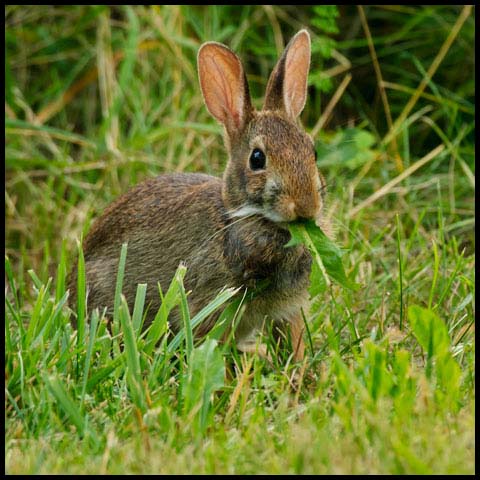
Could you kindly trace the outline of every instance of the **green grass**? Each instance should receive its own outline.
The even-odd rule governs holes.
[[[6,11],[6,50],[5,441],[6,471],[11,474],[112,473],[339,473],[474,474],[475,379],[474,94],[474,12],[462,18],[461,6],[371,6],[364,9],[381,72],[393,123],[404,115],[393,135],[387,118],[364,25],[356,7],[329,8],[240,6],[36,7],[7,6]],[[232,343],[218,343],[226,325],[242,315],[242,302],[230,302],[234,292],[227,289],[195,316],[189,314],[183,282],[185,269],[180,266],[171,284],[158,286],[162,304],[151,326],[142,333],[145,287],[139,284],[135,305],[127,305],[121,293],[122,271],[129,246],[121,254],[112,334],[101,312],[87,313],[85,295],[80,294],[74,313],[67,307],[66,276],[81,250],[77,244],[101,211],[128,187],[164,171],[201,171],[220,176],[226,161],[219,129],[204,107],[195,70],[196,53],[201,42],[214,39],[231,45],[243,58],[257,107],[282,42],[304,25],[312,32],[313,52],[309,96],[302,120],[308,132],[322,125],[316,137],[319,165],[328,182],[327,213],[333,220],[347,278],[359,285],[357,290],[312,278],[313,308],[304,314],[307,322],[305,363],[293,364],[288,351],[278,351],[267,336],[273,361],[239,353]],[[193,341],[192,330],[212,311],[226,307],[215,328],[202,343]],[[184,324],[177,336],[168,333],[167,314],[178,305]],[[329,115],[321,117],[347,74],[353,76]],[[427,74],[446,39],[458,30],[431,78]],[[78,292],[86,289],[80,258]],[[418,97],[409,111],[405,109],[414,95]]]

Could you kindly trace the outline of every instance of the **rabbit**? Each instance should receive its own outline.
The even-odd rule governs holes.
[[[313,141],[300,125],[298,118],[305,105],[310,58],[310,34],[303,28],[289,42],[268,80],[263,108],[257,112],[252,105],[245,73],[239,57],[225,45],[210,41],[200,46],[197,58],[200,86],[207,109],[224,128],[224,141],[229,157],[223,178],[203,174],[183,173],[163,174],[137,185],[110,205],[94,223],[83,244],[89,309],[107,307],[108,314],[112,312],[119,256],[122,243],[128,242],[123,291],[129,305],[134,305],[137,283],[147,283],[146,303],[149,307],[144,328],[151,323],[160,305],[157,281],[163,287],[168,286],[179,264],[183,262],[188,267],[184,281],[191,315],[196,314],[225,287],[240,287],[238,295],[253,291],[257,294],[247,298],[244,313],[234,331],[236,347],[241,352],[256,352],[266,357],[266,346],[257,341],[267,322],[272,322],[279,339],[290,337],[293,347],[293,358],[298,361],[304,359],[303,320],[301,309],[308,309],[308,289],[312,258],[305,245],[284,247],[291,237],[287,225],[295,220],[312,219],[327,232],[330,228],[324,212],[325,180],[316,167],[316,154]],[[218,317],[218,313],[208,318],[196,329],[195,336],[200,337],[209,332]],[[178,309],[169,316],[169,324],[174,332],[181,328],[181,318]],[[76,266],[70,277],[71,306],[76,302]]]

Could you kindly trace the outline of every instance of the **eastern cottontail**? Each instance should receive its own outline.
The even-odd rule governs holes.
[[[198,53],[198,69],[201,88],[208,111],[225,127],[225,143],[230,155],[223,179],[203,174],[164,174],[136,186],[110,205],[92,227],[83,244],[85,259],[89,309],[107,307],[112,310],[121,243],[129,242],[123,290],[129,305],[133,305],[138,283],[148,283],[146,302],[149,307],[145,327],[152,321],[160,305],[157,282],[164,288],[168,286],[179,263],[184,262],[187,267],[185,284],[192,316],[214,298],[224,286],[254,289],[261,280],[269,279],[268,286],[250,300],[235,333],[237,348],[242,351],[256,351],[257,336],[266,321],[272,321],[280,333],[290,329],[296,360],[302,359],[304,354],[302,308],[307,306],[311,257],[304,245],[284,248],[290,237],[285,223],[302,218],[315,219],[317,224],[328,230],[322,211],[324,182],[316,167],[314,143],[298,124],[297,118],[305,105],[310,57],[310,36],[306,30],[300,30],[290,42],[269,78],[263,110],[256,112],[251,103],[248,85],[240,59],[227,46],[214,42],[203,43]],[[203,335],[213,327],[216,315],[201,324],[196,334]],[[76,302],[76,270],[70,275],[71,306]],[[178,311],[169,319],[173,331],[179,329],[181,320]]]

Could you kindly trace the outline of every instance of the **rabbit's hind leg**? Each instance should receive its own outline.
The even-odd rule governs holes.
[[[291,346],[293,353],[293,359],[295,362],[299,362],[303,361],[305,354],[305,344],[303,339],[303,335],[305,328],[304,322],[300,312],[289,319],[281,321],[276,321],[274,330],[276,338],[280,342],[288,345],[288,341],[290,338]]]

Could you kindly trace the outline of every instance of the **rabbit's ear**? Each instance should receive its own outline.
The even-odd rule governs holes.
[[[307,89],[307,81],[310,63],[310,36],[307,30],[303,29],[298,32],[290,41],[283,53],[271,75],[267,85],[264,110],[284,110],[291,118],[295,118],[300,114],[304,107],[306,99]]]
[[[251,116],[252,108],[248,86],[244,71],[240,59],[227,47],[217,42],[208,42],[202,45],[198,53],[198,69],[201,88],[208,110],[216,119],[224,125],[230,135],[241,132]]]

